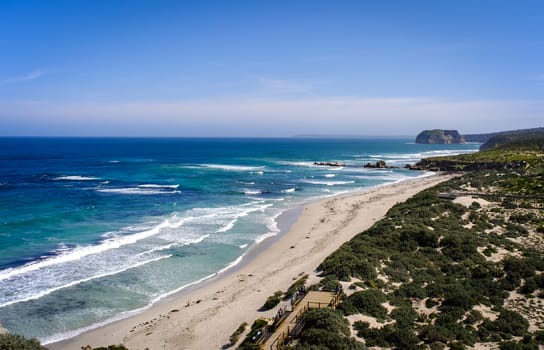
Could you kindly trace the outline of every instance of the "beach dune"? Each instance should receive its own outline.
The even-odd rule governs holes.
[[[392,206],[407,199],[420,191],[449,179],[453,175],[435,175],[328,198],[304,206],[298,218],[288,231],[271,241],[262,243],[247,255],[240,267],[224,273],[216,278],[162,300],[152,307],[136,315],[83,333],[73,338],[47,345],[53,350],[80,350],[82,346],[89,345],[94,347],[115,344],[123,344],[131,350],[146,349],[219,349],[227,343],[232,332],[243,322],[250,324],[259,317],[272,317],[276,311],[262,312],[258,311],[268,296],[279,290],[285,291],[302,274],[310,274],[311,281],[316,279],[316,268],[329,255],[357,234],[371,227],[373,223],[382,218]]]

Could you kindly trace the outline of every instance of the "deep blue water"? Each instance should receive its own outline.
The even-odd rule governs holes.
[[[0,322],[11,331],[49,341],[71,335],[81,328],[109,321],[118,314],[148,306],[165,295],[236,264],[247,250],[262,240],[279,232],[275,219],[283,212],[313,198],[403,180],[423,173],[401,169],[363,169],[362,164],[383,160],[392,165],[402,166],[427,156],[475,151],[479,145],[418,145],[407,139],[167,139],[96,138],[0,138]],[[313,161],[338,161],[347,163],[344,167],[316,167]]]

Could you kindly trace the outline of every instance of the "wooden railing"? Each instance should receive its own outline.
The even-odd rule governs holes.
[[[270,345],[269,349],[264,350],[284,350],[287,342],[289,338],[298,334],[303,327],[304,321],[304,315],[306,311],[312,308],[330,308],[334,309],[340,301],[341,296],[341,292],[336,292],[331,300],[327,303],[307,301],[302,307],[297,310],[295,315],[289,322],[286,329],[277,335],[276,339]],[[292,307],[291,312],[285,313],[286,314],[274,323],[274,328],[278,330],[286,320],[295,310],[297,305],[304,299],[302,298],[296,300]]]

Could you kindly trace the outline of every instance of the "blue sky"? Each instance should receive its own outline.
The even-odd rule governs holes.
[[[14,1],[0,0],[0,135],[94,136],[287,136],[298,134],[414,135],[425,128],[453,128],[467,133],[544,126],[544,2],[523,0],[439,1],[430,0],[394,1],[150,1],[126,0]]]

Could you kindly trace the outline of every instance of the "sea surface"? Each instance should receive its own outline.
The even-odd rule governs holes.
[[[421,145],[404,138],[370,139],[265,139],[87,138],[0,138],[0,322],[12,332],[38,338],[45,343],[63,339],[146,308],[168,295],[236,266],[247,251],[265,239],[279,234],[277,219],[280,214],[310,200],[425,175],[421,172],[402,169],[366,169],[361,165],[379,160],[401,167],[424,157],[477,151],[478,144],[452,145]],[[337,161],[346,163],[343,167],[314,166],[313,161]]]

